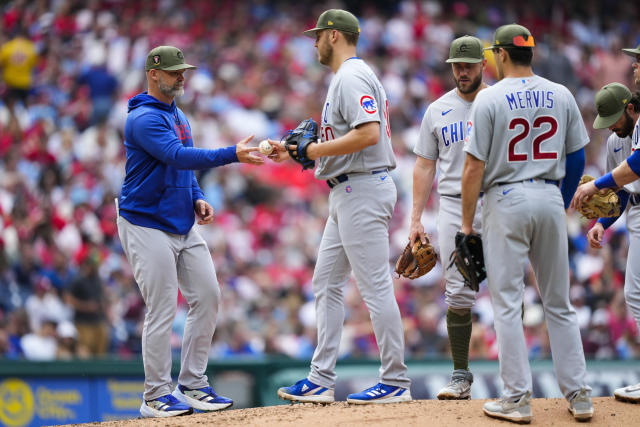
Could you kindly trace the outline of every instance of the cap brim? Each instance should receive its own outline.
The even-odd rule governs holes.
[[[451,58],[444,61],[447,63],[479,63],[483,61],[483,59],[473,58]]]
[[[161,70],[166,71],[176,71],[190,69],[195,69],[198,67],[188,64],[179,64],[165,68],[161,68]]]
[[[635,57],[640,54],[640,49],[630,49],[626,48],[621,50],[626,54],[630,56]]]
[[[624,108],[621,111],[612,115],[603,117],[599,115],[597,115],[594,121],[593,126],[594,129],[603,129],[608,128],[618,121],[622,115]]]
[[[304,35],[308,37],[315,38],[316,34],[316,32],[324,29],[325,28],[314,27],[316,28],[309,29],[303,32],[303,36]]]

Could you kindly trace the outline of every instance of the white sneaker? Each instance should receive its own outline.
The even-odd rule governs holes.
[[[192,407],[179,401],[172,394],[168,394],[149,401],[143,401],[140,409],[140,413],[143,418],[160,418],[191,414],[193,411]]]
[[[489,416],[510,421],[517,423],[530,423],[532,419],[532,415],[530,403],[530,398],[531,394],[528,390],[518,401],[513,401],[502,398],[496,401],[487,402],[483,406],[484,413]]]
[[[453,371],[450,382],[437,394],[437,398],[441,400],[458,400],[471,399],[471,385],[473,382],[473,376],[471,372],[463,369]]]
[[[209,386],[198,389],[190,389],[180,385],[178,385],[172,394],[176,399],[185,404],[190,406],[195,409],[208,412],[221,410],[229,407],[233,405],[233,401],[230,399],[216,394],[212,387]]]
[[[640,403],[640,382],[639,384],[632,385],[614,390],[614,395],[616,399],[623,401],[634,403]]]
[[[574,393],[573,397],[569,401],[569,405],[568,409],[572,414],[576,420],[583,421],[590,420],[594,413],[594,409],[589,390],[583,388]]]

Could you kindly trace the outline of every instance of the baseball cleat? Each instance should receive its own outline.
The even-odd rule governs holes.
[[[532,415],[530,403],[530,399],[531,393],[528,391],[515,402],[504,398],[502,398],[496,401],[486,402],[483,406],[483,410],[485,414],[491,417],[507,420],[512,422],[525,424],[530,423],[532,419]]]
[[[334,390],[314,384],[306,378],[305,378],[288,387],[281,387],[278,391],[278,395],[281,399],[304,403],[334,403]]]
[[[614,395],[616,399],[623,401],[634,403],[640,403],[640,383],[628,386],[620,388],[614,390]]]
[[[572,414],[576,420],[581,421],[587,421],[591,419],[594,413],[594,409],[590,395],[590,391],[584,388],[575,392],[573,396],[569,401],[569,405],[568,409]]]
[[[347,398],[347,403],[358,404],[381,404],[411,401],[412,399],[409,389],[405,388],[379,383],[358,393],[349,394]]]
[[[178,385],[172,394],[178,400],[192,407],[196,410],[210,412],[224,409],[233,405],[233,401],[230,399],[216,394],[212,387],[209,386],[197,389],[190,389],[181,385]]]
[[[179,401],[171,393],[148,401],[143,401],[140,410],[141,418],[160,418],[191,414],[193,410],[190,406]]]
[[[473,382],[473,375],[469,370],[459,369],[453,372],[449,383],[437,394],[437,398],[441,400],[462,400],[471,399],[471,385]]]

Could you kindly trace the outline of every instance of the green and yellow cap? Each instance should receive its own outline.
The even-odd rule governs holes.
[[[185,63],[184,56],[181,50],[172,46],[157,46],[148,53],[145,66],[145,72],[154,69],[169,71],[175,71],[187,69],[194,69],[198,67]]]
[[[516,24],[509,24],[501,26],[497,29],[494,35],[494,40],[492,46],[485,48],[485,50],[503,47],[520,47],[524,48],[531,47],[531,48],[535,46],[534,39],[529,30],[523,26]]]
[[[316,27],[303,32],[304,35],[311,37],[315,37],[315,33],[320,30],[327,29],[334,29],[345,32],[360,34],[360,29],[358,19],[351,13],[345,10],[339,9],[329,9],[321,14],[317,21]]]
[[[450,46],[450,50],[449,57],[446,61],[446,63],[478,63],[484,61],[484,54],[482,42],[476,37],[465,35],[465,36],[455,39]]]
[[[601,88],[595,95],[595,101],[596,109],[598,114],[593,124],[593,129],[603,129],[612,126],[615,122],[619,120],[622,114],[630,100],[632,95],[629,89],[621,83],[610,83]]]
[[[638,55],[640,55],[640,43],[635,49],[631,48],[625,48],[621,50],[626,54],[635,58]]]

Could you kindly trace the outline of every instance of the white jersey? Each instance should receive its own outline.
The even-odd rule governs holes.
[[[606,147],[607,153],[606,164],[607,172],[611,171],[617,166],[628,158],[633,153],[632,141],[632,137],[620,138],[613,132],[608,138]],[[624,190],[630,193],[640,193],[640,181],[637,180],[623,186]]]
[[[447,195],[456,195],[461,193],[461,180],[465,157],[463,142],[466,136],[468,121],[472,103],[461,98],[456,89],[453,89],[428,106],[421,124],[419,138],[414,149],[415,154],[424,158],[432,160],[439,160],[438,193]]]
[[[361,124],[375,121],[380,123],[380,136],[378,142],[357,152],[344,155],[323,157],[319,159],[318,166],[315,171],[315,177],[319,179],[329,179],[345,173],[366,172],[383,169],[393,170],[396,164],[391,144],[391,136],[388,118],[388,101],[385,91],[375,74],[367,64],[359,58],[354,57],[345,61],[340,67],[330,83],[321,118],[321,141],[329,141],[343,136],[356,127]]]
[[[479,92],[472,106],[468,135],[464,150],[486,163],[482,186],[485,191],[497,184],[516,182],[533,179],[561,180],[565,175],[565,164],[566,154],[574,152],[582,148],[590,141],[573,95],[566,87],[538,76],[534,75],[526,78],[505,78],[493,86]]]

